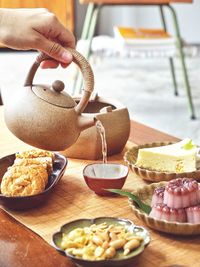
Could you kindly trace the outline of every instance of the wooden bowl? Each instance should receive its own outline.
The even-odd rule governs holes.
[[[200,171],[199,169],[195,171],[191,172],[176,173],[168,172],[164,172],[154,171],[142,168],[139,167],[135,165],[137,158],[139,149],[144,148],[156,147],[163,146],[171,144],[174,144],[171,142],[166,142],[168,141],[164,142],[156,142],[142,145],[134,146],[125,153],[124,158],[125,162],[128,164],[132,171],[145,180],[153,182],[168,181],[177,178],[184,178],[182,177],[192,178],[200,181]]]
[[[198,224],[185,223],[173,222],[169,222],[165,220],[158,220],[151,217],[145,213],[136,206],[133,201],[129,200],[129,203],[135,215],[141,220],[149,227],[156,230],[167,233],[179,235],[195,235],[200,234],[200,223]],[[152,197],[153,195],[154,189],[158,187],[164,186],[168,183],[166,182],[162,182],[158,183],[153,183],[150,185],[146,185],[139,189],[133,192],[133,194],[137,195],[142,201],[149,205],[151,204]]]
[[[17,196],[13,197],[7,196],[0,194],[0,203],[4,206],[9,209],[18,210],[23,210],[33,208],[37,206],[41,205],[48,199],[49,195],[54,189],[57,184],[63,175],[65,171],[67,164],[67,159],[63,156],[58,153],[55,153],[55,160],[53,164],[53,172],[49,175],[48,179],[48,183],[44,191],[38,194],[29,196]],[[13,165],[15,158],[15,154],[12,154],[7,156],[0,159],[0,181],[1,183],[1,179],[9,166]]]
[[[99,217],[92,219],[81,219],[69,222],[62,226],[59,232],[55,233],[53,236],[53,243],[56,249],[61,252],[66,254],[67,258],[68,257],[78,265],[88,267],[92,267],[113,266],[120,266],[124,267],[128,264],[134,263],[135,257],[142,253],[147,245],[149,244],[150,240],[150,236],[148,232],[145,228],[138,226],[134,225],[130,220],[110,217]],[[124,256],[122,250],[118,251],[116,255],[113,259],[103,260],[85,260],[81,258],[76,257],[62,250],[61,246],[62,236],[64,232],[66,234],[75,229],[78,228],[90,227],[93,224],[100,224],[106,222],[109,226],[110,224],[119,225],[124,227],[130,232],[134,232],[143,237],[144,240],[141,245],[137,249],[132,251],[126,256]]]

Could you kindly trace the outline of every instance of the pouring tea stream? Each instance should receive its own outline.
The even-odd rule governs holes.
[[[84,88],[82,97],[78,105],[71,96],[64,91],[64,83],[61,81],[56,81],[51,85],[33,84],[33,78],[41,62],[49,58],[46,54],[39,54],[29,71],[25,83],[24,88],[13,93],[12,97],[6,98],[4,102],[5,106],[5,121],[7,126],[14,135],[26,143],[35,147],[43,149],[55,151],[63,150],[69,147],[76,142],[81,131],[96,124],[96,120],[94,116],[81,115],[87,104],[94,87],[94,78],[92,70],[86,59],[74,49],[68,48],[73,56],[73,61],[79,66],[83,76],[84,84]]]
[[[106,136],[105,129],[100,120],[97,120],[96,122],[96,126],[97,130],[99,133],[101,138],[102,152],[103,160],[103,164],[106,164],[107,162],[107,147]]]

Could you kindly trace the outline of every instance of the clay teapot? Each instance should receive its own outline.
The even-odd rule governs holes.
[[[130,131],[130,119],[128,109],[120,102],[112,98],[108,98],[102,97],[97,94],[93,94],[88,103],[83,113],[84,114],[89,116],[93,116],[103,124],[105,131],[107,147],[107,157],[121,152],[125,146],[129,137]],[[60,153],[67,157],[74,158],[92,160],[102,159],[102,141],[99,133],[96,126],[94,126],[82,131],[75,144],[74,144],[69,148],[63,151],[60,151]],[[79,96],[74,99],[78,104],[81,98]]]
[[[75,143],[81,131],[95,124],[95,120],[94,116],[87,116],[81,115],[87,104],[94,86],[94,79],[92,70],[89,64],[83,56],[73,49],[68,49],[73,56],[73,61],[79,66],[83,76],[84,84],[84,88],[82,97],[78,105],[70,95],[63,91],[64,87],[64,82],[56,80],[52,85],[33,84],[33,78],[41,62],[49,58],[47,55],[41,54],[40,53],[30,69],[25,82],[24,88],[18,91],[9,100],[5,102],[5,121],[7,126],[14,135],[23,141],[35,147],[54,151],[59,150],[63,150]]]

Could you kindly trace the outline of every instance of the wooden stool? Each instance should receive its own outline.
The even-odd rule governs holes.
[[[188,106],[191,118],[191,119],[195,119],[195,114],[190,87],[186,65],[184,55],[180,32],[177,17],[174,8],[169,4],[174,3],[192,3],[192,0],[123,0],[80,0],[80,4],[89,4],[88,7],[83,27],[81,38],[82,39],[88,40],[88,47],[85,56],[87,58],[89,58],[91,51],[91,45],[92,41],[95,31],[100,10],[105,6],[110,6],[112,7],[118,5],[129,5],[142,6],[140,5],[149,6],[158,6],[160,13],[163,27],[167,32],[166,22],[164,14],[164,7],[167,7],[171,13],[174,27],[175,31],[176,43],[180,58],[181,65],[183,73],[185,88],[188,100]],[[177,84],[174,65],[173,58],[169,58],[170,67],[174,89],[174,94],[178,96]],[[81,86],[82,88],[82,83],[81,76],[77,74],[77,78],[75,81],[74,88],[74,92],[80,92]]]

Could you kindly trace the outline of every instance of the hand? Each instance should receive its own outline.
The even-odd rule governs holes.
[[[41,63],[42,68],[53,68],[58,67],[59,63],[64,67],[70,64],[72,60],[72,55],[64,48],[67,47],[75,48],[75,39],[72,33],[68,30],[60,23],[55,15],[42,8],[37,8],[35,9],[0,9],[0,42],[10,48],[21,50],[28,50],[35,49],[43,52],[47,54],[55,60],[47,60]]]

